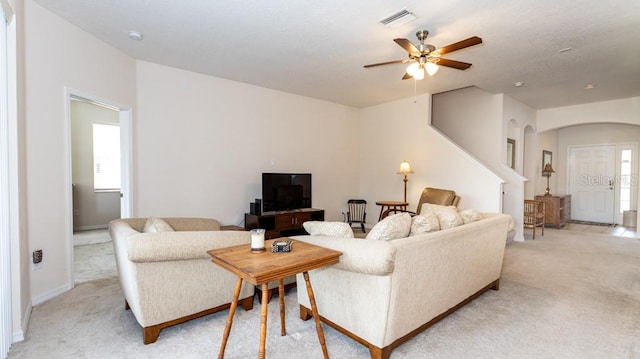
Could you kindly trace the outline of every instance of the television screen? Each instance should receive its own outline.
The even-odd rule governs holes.
[[[311,173],[262,173],[262,203],[264,212],[290,210],[304,208],[311,208]]]

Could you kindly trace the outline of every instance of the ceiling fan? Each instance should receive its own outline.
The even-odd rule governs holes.
[[[417,39],[421,42],[417,48],[412,42],[405,38],[397,38],[393,40],[409,53],[407,59],[372,64],[363,66],[366,68],[392,64],[407,63],[411,63],[402,79],[414,78],[417,80],[423,80],[425,70],[431,76],[437,72],[439,66],[443,66],[461,70],[465,70],[473,64],[464,62],[442,58],[442,55],[456,51],[482,43],[482,39],[476,36],[454,43],[436,50],[435,46],[424,43],[429,33],[427,30],[421,30],[416,33]]]

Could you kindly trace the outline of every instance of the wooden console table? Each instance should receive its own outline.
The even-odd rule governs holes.
[[[324,358],[329,358],[323,331],[308,273],[308,271],[337,263],[341,252],[298,241],[292,240],[292,252],[280,253],[272,253],[270,250],[273,240],[265,241],[265,246],[268,250],[261,253],[252,253],[249,244],[217,249],[208,251],[212,258],[212,262],[228,270],[238,276],[237,282],[223,336],[218,358],[224,358],[224,352],[231,328],[243,280],[262,287],[260,331],[260,344],[257,358],[264,359],[266,355],[265,349],[266,343],[266,325],[268,309],[268,281],[278,281],[281,328],[281,335],[286,336],[284,297],[284,277],[302,273],[304,277],[318,336],[323,353]],[[281,238],[288,241],[290,238]]]
[[[534,199],[546,202],[545,203],[546,214],[545,219],[545,227],[552,227],[560,228],[564,227],[566,223],[570,221],[571,217],[571,195],[560,195],[553,195],[549,196],[541,195],[536,195]]]
[[[324,221],[324,209],[305,208],[303,209],[286,211],[268,212],[264,212],[260,215],[245,213],[245,229],[249,230],[258,228],[265,229],[265,238],[268,239],[291,236],[301,234],[307,234],[303,227],[303,223],[307,221]]]

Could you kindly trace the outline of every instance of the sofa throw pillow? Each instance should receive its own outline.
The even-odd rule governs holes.
[[[466,224],[478,221],[483,219],[480,213],[474,209],[467,209],[469,210],[464,210],[459,212],[464,224]]]
[[[146,221],[143,230],[144,233],[163,232],[173,232],[174,230],[167,222],[160,218],[154,217],[149,217]]]
[[[439,221],[436,215],[431,213],[424,215],[417,215],[412,218],[411,227],[409,236],[419,235],[425,233],[434,232],[440,230],[440,226]]]
[[[411,216],[407,213],[400,213],[388,216],[374,226],[367,235],[365,239],[384,240],[390,240],[407,237],[409,234],[411,227]]]
[[[348,223],[340,222],[311,221],[310,221],[303,222],[304,229],[311,235],[324,236],[338,237],[345,238],[354,238],[354,234],[352,228]]]
[[[432,213],[436,215],[438,219],[440,225],[440,229],[442,230],[459,226],[463,224],[463,221],[455,206],[444,206],[424,203],[421,208],[421,215]]]

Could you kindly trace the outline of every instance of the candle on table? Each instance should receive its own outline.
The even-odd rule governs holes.
[[[263,229],[255,229],[251,230],[251,251],[254,252],[261,252],[265,251],[265,230]]]

